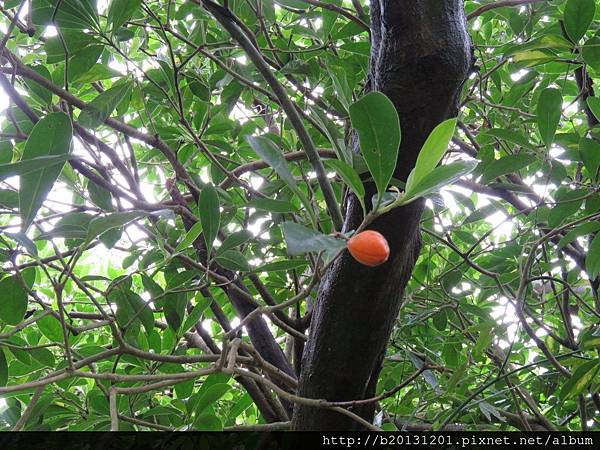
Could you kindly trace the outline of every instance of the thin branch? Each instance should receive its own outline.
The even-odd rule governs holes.
[[[504,7],[511,7],[522,6],[530,4],[539,3],[547,3],[547,0],[502,0],[496,2],[490,3],[482,6],[471,13],[467,16],[467,20],[471,20],[491,10]]]
[[[325,200],[329,214],[332,219],[335,229],[341,230],[343,223],[343,218],[335,194],[329,181],[322,161],[314,144],[296,108],[288,96],[287,92],[277,79],[273,72],[269,67],[262,54],[254,45],[247,35],[238,26],[239,20],[230,11],[211,1],[205,0],[193,0],[193,2],[207,9],[241,46],[269,85],[279,100],[282,107],[295,130],[306,154],[315,172]]]
[[[26,424],[34,409],[41,397],[46,387],[47,386],[43,385],[38,387],[31,398],[25,410],[20,418],[11,431],[21,431]]]

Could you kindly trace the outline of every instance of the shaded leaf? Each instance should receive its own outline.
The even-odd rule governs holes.
[[[198,207],[205,241],[207,248],[208,255],[210,255],[213,243],[217,236],[220,225],[220,211],[219,198],[215,187],[211,184],[207,184],[202,190],[200,194]]]
[[[304,254],[310,252],[325,252],[328,260],[339,251],[346,247],[346,242],[341,239],[326,235],[292,222],[285,222],[282,225],[287,247],[287,251],[290,256]]]
[[[540,94],[536,113],[538,127],[542,140],[548,148],[553,142],[555,133],[561,117],[562,97],[560,91],[554,88],[545,88]]]

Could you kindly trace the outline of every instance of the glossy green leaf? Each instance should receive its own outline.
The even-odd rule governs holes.
[[[589,247],[588,252],[586,258],[586,269],[591,279],[593,279],[600,274],[600,234],[597,234],[591,243]]]
[[[563,386],[559,394],[560,398],[564,400],[574,397],[580,394],[584,393],[594,379],[600,368],[600,365],[596,359],[591,361],[588,361],[580,365],[575,371],[572,376]]]
[[[17,325],[22,321],[27,310],[28,298],[28,294],[16,276],[8,276],[0,279],[0,290],[3,294],[2,299],[0,302],[0,320],[10,325]]]
[[[364,210],[364,205],[365,189],[359,175],[356,172],[351,166],[340,160],[328,160],[326,165],[336,171],[336,172],[356,195]]]
[[[585,63],[597,71],[600,70],[600,37],[597,33],[596,35],[586,41],[581,51]]]
[[[198,205],[203,232],[204,237],[208,253],[210,255],[213,243],[217,236],[220,226],[221,214],[218,194],[215,188],[212,184],[207,184],[202,190],[200,196]]]
[[[304,205],[306,209],[310,214],[314,222],[316,222],[311,206],[306,197],[299,188],[280,149],[276,146],[274,142],[263,136],[247,136],[246,139],[256,154],[263,160],[272,167],[281,178],[292,190]]]
[[[185,331],[189,330],[193,327],[198,323],[203,314],[206,309],[210,304],[212,300],[204,298],[200,298],[197,303],[189,314],[186,318],[183,326],[183,330]]]
[[[52,342],[64,342],[62,329],[61,324],[57,318],[52,315],[47,315],[40,319],[37,323],[38,327],[42,334]]]
[[[40,120],[34,127],[28,138],[23,151],[22,161],[26,161],[41,157],[52,156],[67,158],[71,150],[72,128],[70,118],[65,114],[61,112],[49,114]],[[64,163],[59,163],[52,165],[40,165],[37,170],[21,175],[19,195],[19,205],[22,222],[22,230],[27,230],[31,224],[49,192],[60,174]]]
[[[226,238],[218,249],[217,254],[220,254],[228,250],[233,249],[242,245],[251,239],[252,239],[253,235],[250,231],[246,230],[243,230],[233,233]]]
[[[537,108],[537,115],[536,113],[538,127],[542,140],[548,148],[553,142],[555,133],[561,117],[562,101],[562,96],[559,90],[552,88],[547,88],[542,91],[539,98]]]
[[[197,405],[196,403],[194,411],[196,416],[200,415],[208,406],[215,403],[227,393],[231,390],[231,385],[226,383],[219,383],[211,386],[207,389],[199,399]]]
[[[589,96],[587,100],[587,104],[591,111],[598,121],[600,121],[600,99],[596,97],[593,96]]]
[[[108,212],[114,210],[114,207],[112,203],[112,196],[110,191],[90,180],[87,187],[90,197],[93,203],[103,210]]]
[[[90,221],[87,232],[87,241],[90,242],[97,237],[109,230],[120,227],[134,220],[147,215],[147,213],[139,211],[132,211],[128,212],[119,212],[96,218]]]
[[[577,226],[572,230],[565,234],[561,239],[558,244],[559,248],[562,248],[574,241],[579,237],[594,233],[600,229],[600,221],[593,221],[591,222],[586,222]]]
[[[34,24],[39,25],[52,25],[54,17],[57,23],[61,28],[81,30],[87,28],[98,29],[98,18],[95,1],[91,0],[36,0],[32,2],[32,19]]]
[[[276,261],[262,265],[254,269],[255,272],[273,272],[282,271],[286,272],[289,271],[303,268],[308,265],[308,261],[304,260],[282,260],[280,261]]]
[[[84,108],[78,118],[79,124],[87,128],[94,129],[101,125],[110,116],[117,106],[130,92],[132,85],[130,82],[124,82],[101,93]]]
[[[408,190],[404,194],[402,198],[402,203],[405,204],[419,197],[424,197],[445,187],[453,183],[461,177],[469,173],[474,170],[477,164],[475,161],[461,161],[452,163],[434,168],[429,174],[422,178],[418,184],[414,185]]]
[[[256,208],[256,209],[278,213],[287,213],[296,211],[299,209],[289,201],[276,200],[267,198],[255,198],[246,205],[249,207]]]
[[[386,191],[395,169],[398,155],[401,136],[398,114],[392,102],[383,94],[379,92],[371,92],[350,106],[349,110],[353,128],[357,131],[359,138],[361,151],[367,165],[381,195]]]
[[[176,333],[180,328],[184,320],[187,302],[187,297],[186,293],[173,293],[171,294],[167,294],[164,299],[163,308],[166,320],[168,324]]]
[[[199,237],[202,232],[202,222],[196,222],[189,230],[181,241],[177,246],[175,250],[176,252],[180,252],[186,249],[193,244],[195,240]]]
[[[592,22],[595,14],[595,0],[568,0],[565,7],[564,16],[564,23],[565,29],[568,35],[574,42],[578,42],[582,38]]]
[[[420,152],[417,158],[416,164],[407,181],[406,191],[410,191],[412,187],[417,185],[436,168],[446,152],[455,130],[457,121],[456,119],[449,119],[436,126],[429,135]]]
[[[58,166],[62,167],[66,161],[71,157],[68,153],[63,155],[45,156],[36,157],[26,160],[22,160],[14,163],[0,164],[0,181],[13,176],[20,176],[39,171],[41,167],[51,167]]]
[[[323,234],[310,229],[298,224],[291,222],[284,222],[282,226],[287,247],[287,251],[290,256],[294,256],[311,252],[325,252],[326,259],[330,259],[339,251],[346,247],[346,243],[344,240]]]
[[[108,21],[111,25],[113,32],[119,28],[127,21],[131,18],[141,5],[141,0],[111,0],[111,2],[108,11]]]
[[[509,174],[515,173],[533,163],[536,159],[534,155],[523,153],[505,156],[497,160],[494,160],[485,164],[485,169],[484,169],[482,182],[487,183],[501,176]]]
[[[579,151],[583,162],[592,180],[596,180],[598,176],[598,171],[600,167],[600,144],[593,140],[588,138],[583,138],[579,143]]]
[[[215,259],[218,264],[227,269],[235,271],[248,271],[250,268],[248,264],[247,260],[242,253],[236,250],[225,250],[217,255]]]

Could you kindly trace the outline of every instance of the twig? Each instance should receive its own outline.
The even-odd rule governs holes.
[[[111,426],[110,431],[119,431],[119,417],[118,413],[117,394],[117,390],[112,386],[109,390],[109,406],[110,410]]]
[[[547,2],[547,0],[502,0],[496,2],[484,5],[474,11],[467,16],[467,20],[471,20],[491,10],[503,7],[508,7],[521,6],[536,3]]]
[[[279,100],[282,107],[295,130],[306,154],[315,172],[325,200],[329,214],[336,229],[341,230],[343,223],[343,218],[332,187],[327,177],[323,163],[313,142],[305,127],[299,114],[284,88],[279,82],[265,60],[263,55],[254,45],[249,38],[238,26],[238,22],[231,12],[219,5],[207,0],[192,0],[197,4],[205,7],[241,46],[269,85]]]
[[[31,398],[25,410],[20,418],[11,431],[21,431],[26,424],[34,409],[36,405],[40,399],[44,391],[46,386],[44,385],[39,386]]]

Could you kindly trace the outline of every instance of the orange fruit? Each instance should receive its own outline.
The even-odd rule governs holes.
[[[351,255],[360,263],[367,266],[372,267],[378,266],[384,263],[388,260],[390,252],[388,242],[382,234],[376,231],[371,230],[367,230],[353,236],[347,243],[347,247]]]

